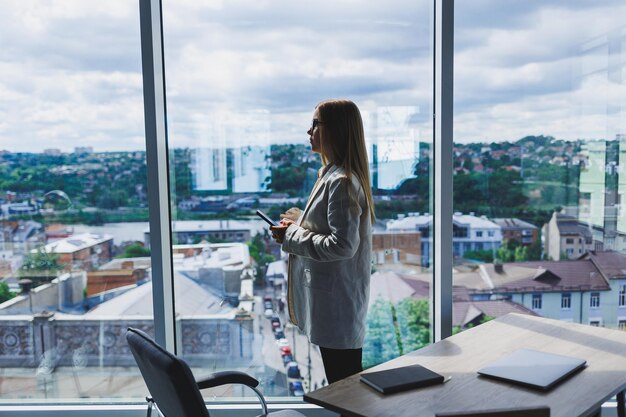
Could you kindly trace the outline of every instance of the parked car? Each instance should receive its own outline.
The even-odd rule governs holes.
[[[287,339],[283,338],[282,339],[278,339],[276,343],[281,348],[287,346],[289,346],[289,343]]]
[[[266,310],[269,309],[273,309],[273,303],[270,301],[264,301],[263,305]]]
[[[272,324],[277,323],[278,323],[280,326],[281,322],[279,317],[274,315],[274,316],[270,318],[270,320]]]
[[[266,318],[270,318],[272,317],[274,313],[272,309],[265,309],[264,314],[264,315]]]
[[[280,349],[281,351],[281,356],[290,355],[292,354],[292,351],[290,347],[289,346],[285,346]]]
[[[273,322],[272,320],[271,325],[273,331],[278,331],[276,330],[282,329],[280,322],[274,321]]]
[[[295,362],[291,362],[287,364],[287,374],[288,378],[299,379],[301,378],[301,376],[299,368],[297,363]]]
[[[274,334],[275,339],[279,340],[280,339],[284,339],[285,337],[285,336],[284,332],[281,330],[277,331]]]
[[[289,383],[289,390],[293,396],[303,396],[304,394],[303,386],[301,381],[293,381]]]
[[[283,356],[282,357],[283,363],[286,367],[286,365],[294,360],[293,356],[291,354],[287,354]]]

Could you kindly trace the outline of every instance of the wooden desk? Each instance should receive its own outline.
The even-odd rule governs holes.
[[[526,407],[546,405],[550,407],[552,417],[589,416],[611,397],[626,388],[626,332],[564,322],[537,317],[515,314],[510,314],[458,334],[442,341],[385,363],[364,372],[394,368],[418,363],[451,379],[445,384],[389,395],[382,395],[360,382],[358,374],[304,395],[304,400],[348,416],[432,417],[438,412],[466,411],[505,408]],[[478,376],[476,370],[520,348],[526,348],[578,357],[587,360],[587,368],[563,382],[547,393],[528,388]]]

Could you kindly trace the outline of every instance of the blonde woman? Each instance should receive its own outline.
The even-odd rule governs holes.
[[[327,100],[318,104],[314,111],[312,125],[308,131],[312,151],[320,154],[323,165],[318,174],[318,179],[302,212],[291,210],[283,215],[280,226],[270,227],[273,237],[289,255],[288,304],[290,320],[306,334],[311,342],[320,347],[327,380],[331,383],[361,371],[362,348],[365,334],[371,267],[371,229],[374,213],[368,163],[361,115],[356,105],[348,100]]]

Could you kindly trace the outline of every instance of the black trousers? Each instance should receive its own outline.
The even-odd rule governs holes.
[[[329,384],[337,381],[362,371],[362,348],[356,349],[334,349],[326,348],[319,346],[324,366],[326,376]]]

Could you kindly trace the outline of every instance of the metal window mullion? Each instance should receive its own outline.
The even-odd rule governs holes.
[[[171,242],[171,216],[169,198],[169,181],[165,82],[163,46],[161,0],[140,0],[141,45],[146,145],[147,178],[148,194],[153,302],[155,337],[157,342],[171,352],[176,353],[172,255]]]
[[[454,0],[434,0],[435,11],[434,22],[434,142],[433,163],[434,175],[433,198],[433,283],[431,287],[431,305],[432,341],[436,342],[450,336],[452,332],[452,278],[453,256],[452,228],[453,204],[452,182],[453,170],[453,58]]]

